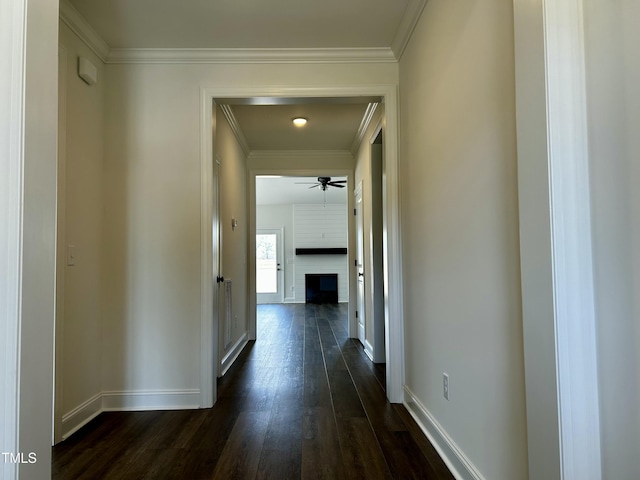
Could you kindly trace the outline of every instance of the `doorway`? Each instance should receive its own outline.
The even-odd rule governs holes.
[[[385,135],[383,218],[385,237],[384,251],[385,319],[385,336],[387,352],[387,396],[391,402],[402,403],[404,396],[404,355],[402,297],[401,251],[399,212],[398,159],[397,151],[398,143],[398,99],[396,86],[392,84],[353,87],[348,85],[326,87],[292,86],[288,87],[214,88],[205,87],[200,91],[203,107],[201,128],[203,141],[203,158],[211,157],[215,141],[209,142],[212,130],[215,136],[215,126],[210,114],[210,103],[250,102],[257,97],[261,102],[284,103],[301,99],[328,102],[332,99],[365,98],[375,97],[385,105],[384,127]],[[252,151],[248,159],[249,180],[249,207],[254,210],[249,212],[249,252],[255,251],[256,218],[255,213],[255,178],[260,175],[316,175],[319,168],[313,168],[312,164],[322,164],[328,175],[347,175],[353,182],[353,170],[329,163],[312,151],[309,159],[302,159],[299,151],[286,155],[265,151],[262,158],[257,158]],[[249,254],[248,315],[248,339],[256,339],[255,257]],[[348,258],[352,266],[354,261],[355,243],[350,241]],[[203,378],[210,378],[207,372],[212,367],[203,361],[201,365]],[[203,315],[203,330],[207,330],[207,324],[212,320],[211,316]],[[355,238],[355,226],[350,221],[350,238]],[[355,299],[355,285],[351,283],[349,297]],[[339,152],[353,160],[353,156],[347,149]],[[353,198],[350,194],[349,209],[353,208]],[[206,390],[210,389],[205,381],[201,386]],[[211,266],[203,264],[205,273]]]
[[[356,306],[357,335],[360,342],[364,347],[366,344],[365,319],[366,314],[365,307],[365,285],[364,262],[364,219],[363,210],[362,183],[361,181],[355,191],[355,205],[356,241],[356,255],[355,266],[357,287]]]
[[[373,335],[373,352],[371,360],[375,363],[386,363],[386,341],[384,305],[384,242],[383,219],[383,181],[384,149],[382,128],[380,124],[372,138],[370,158],[371,162],[371,267],[371,283],[370,288],[372,300],[372,309],[371,316]]]
[[[283,260],[284,256],[283,239],[283,229],[257,229],[256,234],[256,304],[283,303],[284,299],[284,283]]]

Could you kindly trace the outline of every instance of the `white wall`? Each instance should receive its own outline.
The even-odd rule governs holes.
[[[284,258],[284,299],[285,303],[293,302],[295,293],[294,276],[295,252],[293,237],[293,205],[256,205],[256,228],[283,228],[284,236],[283,240]]]
[[[187,74],[163,75],[156,66],[107,66],[105,175],[104,260],[103,390],[126,395],[137,391],[188,390],[199,389],[200,275],[200,175],[199,90]]]
[[[640,44],[640,32],[637,27],[640,5],[636,2],[623,0],[611,2],[599,0],[584,0],[590,153],[592,192],[593,240],[599,359],[599,387],[601,414],[602,478],[626,480],[640,478],[640,468],[637,457],[640,450],[640,280],[640,196],[637,185],[640,174],[640,58],[636,47]]]
[[[348,247],[348,230],[346,210],[347,205],[326,205],[331,213],[330,223],[334,221],[340,222],[324,229],[330,234],[327,238],[316,237],[324,232],[316,232],[315,225],[309,228],[309,221],[315,222],[317,209],[325,209],[323,205],[257,205],[256,210],[256,228],[284,228],[284,248],[285,266],[284,270],[285,302],[305,303],[305,288],[304,277],[305,273],[338,273],[339,291],[339,302],[349,302],[347,255],[336,256],[328,255],[296,256],[295,248],[309,248],[301,245],[313,245],[313,247]],[[304,237],[313,236],[313,240],[304,243]]]
[[[465,455],[474,467],[488,480],[527,479],[527,450],[518,231],[514,88],[513,7],[509,0],[492,0],[478,4],[430,0],[400,63],[401,104],[401,182],[406,360],[406,384],[425,413]],[[442,372],[450,374],[450,401],[443,398]]]
[[[397,83],[397,64],[252,65],[219,65],[107,64],[105,163],[104,271],[103,390],[119,392],[171,390],[188,394],[199,388],[200,348],[200,92],[202,87],[212,88],[273,87],[313,85],[372,85]],[[289,158],[285,163],[303,168],[305,163]],[[320,157],[305,165],[325,165]],[[238,217],[241,228],[245,226],[239,213]]]
[[[70,412],[101,392],[101,326],[102,318],[101,283],[103,191],[104,111],[105,74],[103,64],[75,34],[61,21],[60,26],[60,42],[64,47],[61,52],[67,68],[61,74],[63,89],[60,108],[63,113],[61,124],[63,154],[59,161],[59,169],[65,180],[58,196],[63,210],[59,212],[58,235],[60,254],[58,268],[63,280],[57,293],[59,324],[57,329],[62,356],[59,368],[62,374],[58,388],[62,391],[61,405],[56,405],[56,415],[67,415],[67,421],[59,433],[64,434],[98,411],[95,406],[69,418]],[[91,87],[77,76],[77,63],[79,54],[88,59],[98,68],[98,82]],[[75,245],[75,266],[66,266],[67,245]]]
[[[349,243],[347,205],[310,205],[294,205],[293,209],[294,231],[293,246],[295,254],[295,248],[348,248]],[[348,255],[295,255],[295,275],[294,280],[295,302],[303,304],[306,300],[305,275],[320,273],[338,273],[338,302],[349,302],[349,280]]]

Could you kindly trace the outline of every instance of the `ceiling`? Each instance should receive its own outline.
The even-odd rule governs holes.
[[[224,49],[337,48],[362,48],[391,47],[396,43],[405,41],[420,12],[422,0],[180,0],[70,0],[70,2],[106,42],[112,48],[220,48]]]
[[[368,107],[368,103],[338,104],[317,104],[303,103],[291,105],[233,105],[231,108],[240,129],[244,135],[251,150],[350,150]],[[309,122],[303,127],[295,127],[292,122],[293,118],[300,116],[307,118]]]
[[[325,202],[328,204],[346,204],[348,187],[343,188],[329,187],[325,193],[317,187],[311,188],[313,183],[317,183],[317,177],[281,177],[261,176],[256,178],[256,205],[263,205],[313,204],[321,204]],[[346,180],[346,177],[332,177],[332,180]]]
[[[326,61],[345,62],[398,61],[427,0],[180,0],[60,0],[60,17],[106,63],[159,61],[198,62],[247,62],[296,61],[322,63]],[[362,132],[360,128],[370,110],[366,107],[380,99],[335,99],[329,103],[305,98],[292,100],[289,105],[247,105],[252,101],[227,102],[225,111],[246,153],[259,150],[352,150]],[[308,118],[309,124],[303,129],[294,129],[290,119],[299,115]]]

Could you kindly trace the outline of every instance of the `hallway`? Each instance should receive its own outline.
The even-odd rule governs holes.
[[[446,467],[403,406],[387,404],[383,389],[384,369],[371,363],[356,340],[348,339],[346,305],[262,305],[258,307],[258,341],[250,343],[233,367],[218,384],[218,401],[214,408],[202,410],[103,413],[66,441],[53,448],[53,479],[137,479],[146,478],[179,479],[231,478],[250,479],[342,478],[453,479]]]

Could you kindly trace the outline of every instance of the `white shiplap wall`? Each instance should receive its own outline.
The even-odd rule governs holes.
[[[348,224],[347,205],[294,205],[294,248],[348,248]],[[295,255],[295,301],[305,303],[305,273],[338,273],[338,302],[348,302],[348,270],[348,255]]]

